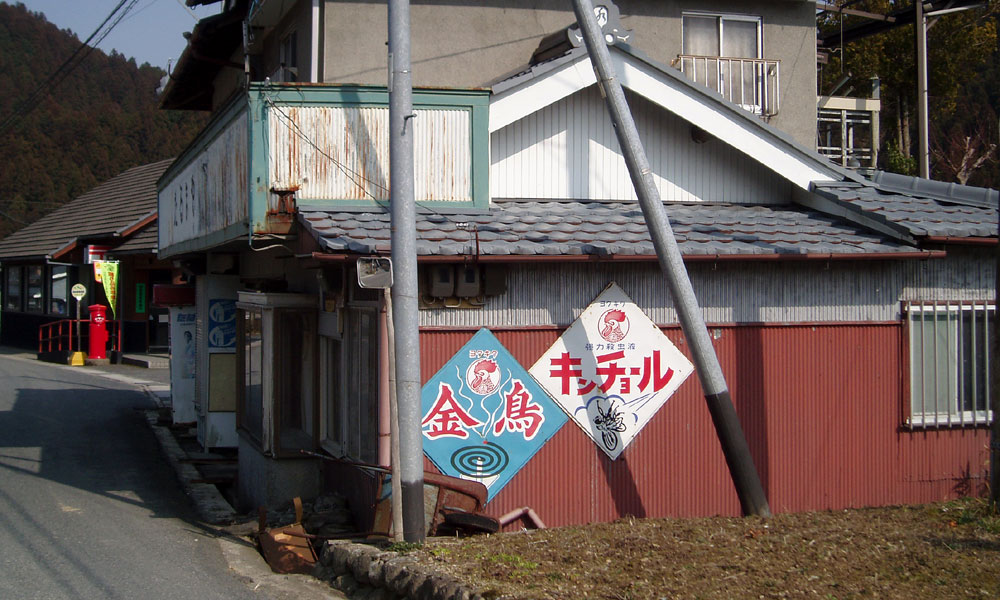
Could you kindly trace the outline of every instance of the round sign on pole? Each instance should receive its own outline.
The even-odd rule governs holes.
[[[79,302],[86,294],[86,287],[82,284],[78,283],[73,285],[71,289],[71,295]]]

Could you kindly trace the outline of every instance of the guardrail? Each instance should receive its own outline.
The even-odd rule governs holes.
[[[38,353],[85,351],[89,344],[89,319],[64,319],[39,326],[39,336]],[[118,322],[108,320],[106,324],[109,335],[106,351],[121,352],[121,342],[119,331]],[[79,324],[79,337],[77,333],[76,324]]]

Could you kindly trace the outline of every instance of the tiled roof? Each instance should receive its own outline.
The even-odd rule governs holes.
[[[489,211],[441,214],[420,208],[417,217],[417,251],[420,256],[468,255],[477,253],[495,256],[614,255],[623,256],[652,256],[656,254],[638,203],[617,202],[500,200],[493,203]],[[797,206],[747,206],[727,204],[671,203],[666,207],[674,234],[683,255],[742,255],[879,254],[913,251],[917,249],[822,213]],[[387,210],[318,210],[301,207],[300,220],[327,252],[367,254],[390,252],[390,216]]]
[[[158,246],[158,225],[156,219],[153,222],[143,227],[134,234],[129,237],[127,241],[111,250],[109,254],[113,255],[147,253],[156,253]]]
[[[940,236],[965,238],[974,237],[996,237],[998,224],[997,207],[987,208],[958,199],[948,200],[918,194],[886,192],[870,186],[864,186],[851,183],[817,184],[816,192],[823,196],[875,215],[880,215],[888,221],[903,226],[915,237]]]
[[[156,182],[174,159],[170,159],[132,168],[101,184],[51,213],[0,240],[0,260],[21,259],[36,259],[49,257],[82,237],[112,237],[143,220],[157,209]]]

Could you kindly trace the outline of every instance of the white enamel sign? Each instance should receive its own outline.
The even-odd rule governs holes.
[[[528,371],[563,409],[612,460],[618,457],[653,416],[694,370],[692,364],[617,284],[612,283],[589,305],[579,317]]]

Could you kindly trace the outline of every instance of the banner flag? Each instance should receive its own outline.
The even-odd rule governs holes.
[[[109,302],[113,317],[116,316],[118,273],[119,262],[115,261],[103,261],[99,263],[100,276],[100,280],[103,284],[106,297]]]

